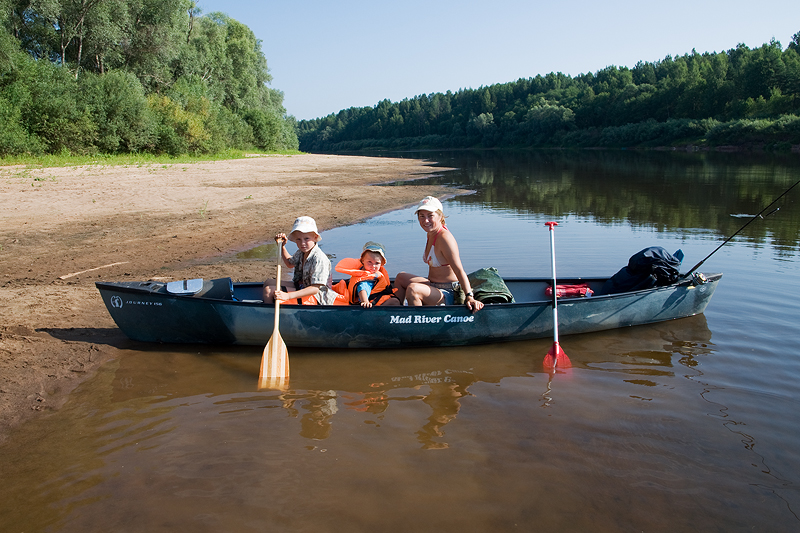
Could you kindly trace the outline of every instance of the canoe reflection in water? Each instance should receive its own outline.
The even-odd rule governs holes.
[[[137,409],[139,416],[161,416],[197,401],[222,416],[276,409],[285,410],[290,420],[299,421],[299,436],[321,442],[334,436],[335,422],[338,417],[350,417],[383,431],[396,430],[415,439],[425,449],[449,448],[455,441],[446,437],[476,385],[518,386],[526,398],[526,407],[546,408],[564,399],[564,391],[572,377],[542,371],[541,360],[552,343],[544,339],[493,345],[415,350],[366,351],[362,350],[295,349],[292,354],[293,371],[290,390],[258,392],[252,391],[252,378],[261,360],[245,347],[219,347],[131,343],[131,350],[119,358],[111,388],[111,404],[151,404],[151,408]],[[634,385],[638,398],[652,397],[653,385],[683,372],[693,376],[698,360],[715,352],[704,314],[683,319],[604,332],[570,336],[566,342],[573,364],[572,373],[603,372],[616,382]],[[477,408],[481,401],[467,403]],[[577,394],[573,386],[569,396]],[[175,422],[178,416],[168,415]]]
[[[447,448],[456,442],[446,436],[464,407],[464,400],[474,394],[472,387],[489,384],[520,387],[529,406],[547,407],[564,399],[563,392],[570,385],[570,398],[579,393],[569,383],[586,372],[602,372],[615,383],[633,385],[638,398],[652,396],[654,386],[683,373],[690,377],[697,373],[697,360],[715,352],[704,314],[661,323],[568,337],[573,377],[542,371],[541,361],[551,344],[547,339],[464,347],[381,351],[313,349],[298,348],[293,351],[291,389],[284,391],[253,392],[253,374],[258,371],[259,355],[244,347],[161,345],[133,342],[119,360],[111,385],[111,404],[139,405],[136,417],[166,416],[173,423],[183,423],[175,411],[199,401],[204,411],[211,409],[224,417],[245,412],[256,414],[263,410],[285,409],[290,425],[299,420],[299,436],[312,441],[323,441],[334,436],[335,422],[338,417],[350,417],[384,431],[391,429],[412,437],[425,449]],[[488,391],[483,387],[479,394],[485,400]],[[486,404],[477,400],[473,407]]]

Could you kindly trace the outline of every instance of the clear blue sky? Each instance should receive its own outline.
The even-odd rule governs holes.
[[[385,97],[394,102],[420,95],[508,82],[556,71],[573,76],[614,65],[632,67],[639,61],[658,61],[669,55],[726,51],[741,42],[754,49],[775,38],[785,49],[794,34],[800,31],[800,0],[777,0],[758,4],[750,0],[704,0],[661,2],[642,0],[622,0],[557,2],[529,0],[458,1],[406,0],[400,2],[356,0],[293,0],[277,2],[258,0],[197,0],[204,14],[219,11],[247,25],[261,42],[273,80],[270,86],[284,92],[287,112],[299,119],[317,118],[351,107],[373,106]]]

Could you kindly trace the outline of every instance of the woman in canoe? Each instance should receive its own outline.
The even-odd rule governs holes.
[[[463,291],[465,305],[472,313],[484,307],[482,302],[475,300],[471,286],[460,259],[457,242],[446,226],[441,202],[432,196],[428,196],[418,203],[415,213],[420,225],[428,233],[423,260],[429,267],[428,278],[408,273],[400,272],[395,279],[395,285],[398,290],[396,296],[402,303],[405,299],[409,306],[436,305],[451,305],[455,303],[457,293]]]

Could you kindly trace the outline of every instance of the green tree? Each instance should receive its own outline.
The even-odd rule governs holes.
[[[128,24],[125,30],[126,40],[121,44],[122,62],[121,67],[137,76],[148,93],[163,91],[178,79],[181,75],[174,75],[174,65],[180,56],[187,37],[189,22],[189,10],[192,4],[187,0],[128,0]]]
[[[125,0],[104,0],[93,7],[91,17],[87,17],[82,26],[81,44],[76,53],[70,54],[70,60],[82,70],[90,72],[105,73],[108,69],[121,68],[124,60],[122,43],[126,42],[127,32],[131,25],[129,6]]]

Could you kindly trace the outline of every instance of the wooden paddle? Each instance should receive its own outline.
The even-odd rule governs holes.
[[[279,317],[280,301],[275,297],[274,327],[272,335],[263,352],[259,377],[259,389],[288,389],[289,371],[288,350],[279,332]],[[276,290],[280,290],[281,285],[281,264],[283,260],[282,247],[282,242],[278,241]]]
[[[546,355],[543,363],[545,368],[554,370],[557,366],[563,368],[571,368],[571,362],[566,354],[560,346],[558,336],[557,292],[556,287],[556,272],[554,242],[554,226],[559,225],[555,222],[546,222],[545,225],[549,226],[551,249],[551,268],[553,279],[552,293],[553,301],[554,341],[553,345]]]

